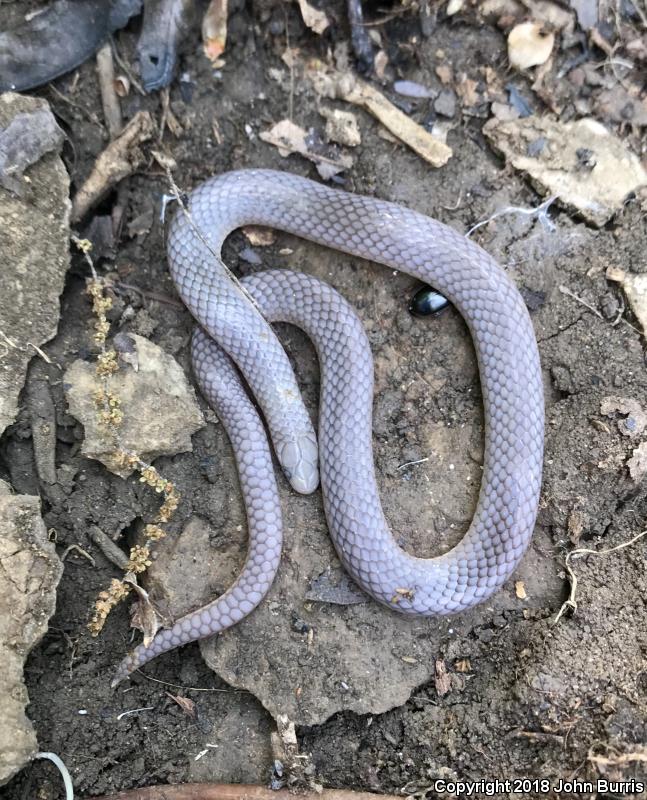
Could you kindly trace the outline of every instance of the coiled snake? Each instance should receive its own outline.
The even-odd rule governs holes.
[[[376,600],[402,613],[421,615],[448,614],[464,610],[487,598],[511,575],[529,543],[536,517],[541,479],[544,422],[543,393],[537,347],[529,314],[514,284],[486,252],[454,230],[426,216],[390,202],[335,190],[292,174],[265,170],[244,170],[213,177],[191,192],[189,212],[203,239],[182,213],[176,214],[170,230],[168,248],[170,269],[179,293],[201,327],[193,338],[193,360],[198,382],[223,422],[234,448],[249,524],[249,551],[241,575],[224,595],[159,632],[149,646],[140,645],[121,663],[113,684],[160,653],[227,628],[251,612],[268,592],[279,565],[282,535],[280,507],[265,430],[231,360],[236,364],[262,410],[280,463],[295,490],[308,493],[316,488],[320,468],[326,518],[337,553],[352,577]],[[414,557],[397,545],[382,512],[373,466],[371,429],[373,378],[372,358],[364,331],[354,311],[336,291],[312,277],[283,270],[264,272],[234,284],[216,255],[230,232],[247,223],[274,227],[350,254],[388,265],[428,282],[451,301],[467,321],[477,353],[485,412],[485,458],[481,489],[473,520],[463,539],[447,553],[427,560]],[[285,352],[269,325],[273,321],[287,321],[304,329],[315,343],[321,368],[318,459],[316,439]]]

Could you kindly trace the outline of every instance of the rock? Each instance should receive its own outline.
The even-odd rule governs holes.
[[[451,89],[444,89],[439,95],[434,102],[434,110],[442,116],[451,118],[455,115],[456,109],[456,95]]]
[[[598,122],[589,118],[566,123],[530,115],[523,119],[504,121],[493,119],[487,122],[483,130],[493,145],[517,169],[526,173],[541,191],[555,196],[567,207],[576,211],[588,222],[599,227],[605,224],[622,206],[627,196],[647,184],[647,173],[637,157],[616,137],[611,134]],[[539,152],[531,148],[538,139],[545,143]]]
[[[321,599],[321,576],[330,573],[333,587],[341,571],[324,518],[320,491],[310,496],[296,495],[279,473],[285,540],[277,578],[261,605],[237,625],[199,646],[208,665],[231,686],[251,692],[274,717],[284,713],[297,725],[317,725],[342,710],[362,714],[380,713],[405,703],[417,687],[435,678],[435,661],[443,655],[447,642],[459,643],[475,628],[488,626],[492,617],[545,607],[564,590],[557,563],[540,555],[550,547],[550,532],[538,527],[530,550],[509,582],[486,603],[455,618],[413,619],[384,608],[371,599],[350,605],[310,600],[315,591]],[[401,346],[380,340],[383,330],[392,330],[394,323],[375,324],[372,301],[366,309],[364,324],[373,323],[371,335],[375,349],[375,385],[374,454],[385,511],[398,542],[410,552],[427,558],[449,550],[463,536],[476,505],[483,452],[480,403],[464,396],[457,424],[430,414],[429,398],[445,397],[442,402],[453,409],[455,400],[446,396],[457,376],[469,386],[476,385],[476,363],[466,330],[449,316],[431,334],[417,328],[416,359],[410,359],[412,331],[401,337]],[[172,586],[180,607],[168,609],[172,618],[212,600],[233,581],[243,564],[247,548],[247,530],[236,466],[222,425],[210,425],[194,437],[194,450],[205,476],[191,496],[192,512],[201,519],[186,526],[176,547],[168,536],[156,546],[169,548],[168,569],[155,573],[155,583]],[[373,273],[358,271],[336,285],[341,289],[374,298],[381,315],[394,320],[407,315],[405,295],[393,291]],[[309,342],[294,331],[292,350],[306,401],[314,406],[319,375]],[[307,263],[321,280],[339,271],[337,253],[319,248],[314,258],[307,244],[295,238],[285,266]],[[400,387],[415,376],[415,363],[433,363],[408,397]],[[398,470],[411,450],[429,460]],[[524,581],[528,600],[522,601],[515,594],[514,581]],[[170,680],[185,685],[179,674]],[[159,558],[150,570],[156,572]]]
[[[607,278],[620,284],[626,296],[633,311],[643,330],[647,335],[647,273],[639,274],[633,274],[619,268],[611,267],[607,271]]]
[[[54,544],[48,540],[46,528],[41,518],[39,497],[12,494],[9,485],[0,480],[0,661],[2,668],[0,675],[0,785],[4,785],[37,752],[37,740],[31,724],[25,714],[25,708],[29,701],[23,678],[23,667],[26,657],[47,631],[49,619],[55,611],[56,589],[62,573],[62,565],[56,555]]]
[[[554,45],[554,34],[544,31],[544,25],[540,22],[529,21],[516,25],[510,32],[508,38],[508,55],[511,66],[519,70],[525,70],[545,63],[550,56]]]
[[[0,295],[0,339],[2,343],[3,367],[0,373],[0,433],[16,419],[18,397],[24,383],[28,363],[35,354],[35,348],[41,346],[55,335],[59,317],[59,300],[69,262],[69,178],[59,154],[50,151],[27,169],[21,182],[22,198],[0,187],[0,251],[3,257],[2,274],[3,291]],[[5,92],[0,97],[0,129],[6,129],[18,115],[50,108],[44,100]]]
[[[358,146],[361,142],[361,135],[356,116],[352,112],[342,111],[338,109],[328,108],[324,106],[320,110],[321,115],[326,118],[325,134],[327,140],[351,147]]]
[[[224,592],[234,581],[241,567],[237,542],[218,544],[217,534],[207,521],[198,516],[192,516],[178,536],[167,537],[159,541],[155,550],[154,560],[144,578],[145,586],[153,602],[164,611],[169,610],[171,617],[175,619],[209,602]]]
[[[175,359],[149,340],[135,334],[128,334],[134,352],[124,353],[129,363],[122,363],[120,369],[107,379],[107,390],[120,399],[123,421],[119,428],[122,447],[137,454],[144,460],[151,461],[162,455],[171,455],[192,450],[191,436],[205,424],[194,392],[180,366]],[[94,364],[77,359],[64,374],[64,385],[70,413],[84,425],[85,435],[82,451],[86,456],[100,461],[115,474],[126,477],[133,471],[123,465],[115,455],[115,449],[109,431],[100,419],[95,401],[95,394],[99,388]]]

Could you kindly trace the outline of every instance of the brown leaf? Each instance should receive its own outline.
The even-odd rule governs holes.
[[[576,545],[579,541],[587,520],[583,512],[576,510],[572,510],[569,516],[567,525],[569,537],[572,543]]]
[[[478,83],[474,80],[469,78],[463,74],[455,87],[455,91],[461,99],[464,106],[469,107],[473,106],[480,102],[480,98],[477,89]]]
[[[131,626],[143,632],[143,642],[146,647],[151,643],[157,632],[162,627],[170,627],[171,621],[162,616],[151,602],[148,594],[142,587],[138,585],[136,577],[133,573],[127,573],[124,577],[124,582],[132,588],[138,595],[138,601],[131,606]]]
[[[441,697],[448,693],[451,688],[451,678],[447,671],[445,663],[443,659],[437,659],[435,663],[435,686],[438,696]]]
[[[190,718],[195,719],[197,715],[196,705],[194,701],[188,698],[181,696],[176,696],[166,691],[167,696],[177,703],[180,707]]]

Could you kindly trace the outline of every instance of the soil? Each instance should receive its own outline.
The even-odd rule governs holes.
[[[601,415],[601,402],[611,396],[647,401],[644,341],[631,314],[605,316],[596,310],[623,303],[616,286],[604,278],[608,266],[643,271],[647,229],[637,203],[628,202],[612,223],[597,231],[554,207],[555,233],[524,217],[501,217],[474,236],[509,269],[531,307],[544,372],[547,413],[545,473],[537,532],[519,573],[492,604],[436,627],[427,671],[405,703],[381,714],[339,711],[321,724],[297,726],[297,736],[311,779],[324,786],[437,796],[437,779],[647,779],[647,640],[645,539],[607,555],[573,558],[569,564],[577,576],[577,611],[555,619],[569,592],[564,557],[575,545],[600,551],[629,541],[646,527],[647,487],[631,479],[625,464],[637,442],[623,433],[616,418]],[[30,708],[41,749],[58,753],[70,769],[78,796],[89,797],[132,787],[193,780],[266,783],[273,776],[272,716],[250,692],[234,688],[208,669],[196,644],[164,655],[115,692],[109,685],[114,667],[131,646],[127,607],[118,607],[97,639],[86,628],[93,600],[118,572],[87,538],[91,524],[127,541],[141,517],[157,503],[143,484],[119,478],[79,454],[83,431],[66,410],[60,368],[92,355],[92,319],[83,260],[74,256],[64,292],[58,335],[45,349],[53,365],[38,365],[48,373],[57,415],[59,486],[38,485],[26,404],[0,442],[0,473],[19,493],[41,494],[45,522],[61,554],[72,544],[92,553],[94,565],[76,549],[68,553],[49,632],[25,666]],[[239,231],[225,245],[226,260],[240,274],[275,266],[307,270],[328,280],[356,306],[366,326],[376,361],[374,450],[384,505],[412,552],[430,556],[458,539],[469,523],[478,487],[482,414],[475,361],[465,325],[452,309],[433,319],[412,319],[406,306],[417,285],[409,276],[320,249],[281,233],[270,247],[257,248],[263,267],[252,266],[240,256],[250,245]],[[304,58],[323,56],[336,39],[348,40],[343,4],[332,5],[333,31],[321,38],[304,28],[297,6],[232,3],[225,67],[214,72],[200,53],[198,32],[192,33],[180,68],[191,80],[171,87],[171,108],[183,128],[177,137],[166,130],[162,146],[176,159],[176,179],[186,191],[210,175],[236,168],[263,166],[318,178],[313,166],[298,156],[283,158],[257,135],[288,114],[289,98],[268,71],[280,67],[287,36]],[[480,131],[484,119],[463,115],[447,137],[455,155],[443,169],[433,170],[411,151],[379,136],[377,123],[359,111],[363,139],[343,188],[401,202],[463,231],[506,206],[536,207],[541,198],[493,154]],[[100,208],[107,214],[117,202],[127,210],[120,238],[98,266],[130,287],[119,289],[111,319],[117,328],[146,335],[190,369],[187,351],[192,321],[178,301],[166,267],[164,229],[157,212],[167,187],[162,171],[152,162]],[[177,484],[183,498],[172,528],[178,533],[194,514],[209,523],[212,546],[241,559],[245,536],[232,456],[221,428],[213,418],[193,439],[193,452],[156,461],[159,471]],[[445,19],[424,39],[415,15],[400,15],[379,28],[402,75],[433,87],[439,48],[458,71],[473,73],[485,63],[504,71],[505,38],[494,28]],[[36,93],[50,101],[69,138],[63,153],[75,187],[81,185],[106,141],[97,82],[93,62]],[[288,530],[283,569],[299,564],[300,552],[326,538],[319,499],[294,498],[283,481],[282,494]],[[64,796],[54,767],[38,760],[0,790],[1,800],[59,800]],[[318,374],[312,348],[299,331],[282,327],[280,336],[289,347],[306,401],[316,414]],[[293,119],[304,127],[323,127],[311,89],[297,85]],[[143,108],[160,117],[160,96],[132,93],[121,102],[126,119]],[[289,626],[311,612],[303,596],[284,598],[279,624]],[[307,668],[327,674],[317,691],[340,692],[327,655]],[[337,614],[352,619],[354,606],[325,605],[316,626],[334,626]],[[135,22],[118,39],[122,52],[131,59],[138,30]],[[393,615],[383,649],[398,653],[398,618]],[[147,214],[151,228],[138,233],[127,225]],[[197,713],[190,717],[173,696],[191,698]],[[515,796],[548,796],[530,785]],[[281,677],[281,652],[267,663]],[[399,680],[397,672],[378,677],[385,684]],[[241,667],[255,656],[238,649]],[[422,103],[413,115],[423,121],[427,108]]]

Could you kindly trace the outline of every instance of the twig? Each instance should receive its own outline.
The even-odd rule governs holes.
[[[294,71],[294,58],[289,58],[289,84],[288,107],[288,119],[293,122],[294,110],[294,88],[295,84]],[[284,20],[286,35],[286,50],[288,54],[291,51],[289,29],[289,20],[287,10],[287,4],[284,4],[283,8],[284,14]]]
[[[16,342],[5,334],[1,329],[0,331],[0,338],[4,342],[5,346],[26,352],[26,348],[22,347]],[[44,351],[39,347],[31,342],[27,342],[27,345],[35,350],[38,355],[47,363],[58,367]]]
[[[608,549],[596,550],[585,548],[581,548],[570,551],[567,555],[565,561],[565,567],[567,571],[570,583],[570,591],[568,599],[563,603],[552,625],[556,625],[567,609],[571,609],[575,613],[578,607],[575,599],[578,582],[577,578],[569,563],[572,558],[583,554],[598,556],[607,555],[630,546],[643,537],[647,535],[647,529],[635,536],[630,540]]]
[[[111,41],[113,49],[114,58],[118,65],[126,74],[131,84],[141,96],[146,96],[146,93],[141,84],[136,77],[125,60],[120,55],[113,38],[111,38]]]
[[[58,97],[58,98],[72,107],[80,111],[91,122],[101,129],[101,130],[105,135],[107,133],[106,128],[94,113],[89,112],[82,106],[69,99],[66,95],[61,92],[55,87],[53,83],[49,83],[46,87]]]
[[[136,170],[145,159],[138,146],[153,136],[155,126],[152,116],[147,111],[140,111],[130,121],[119,136],[108,145],[97,158],[93,170],[75,196],[72,205],[72,221],[77,222],[118,183]]]
[[[273,790],[265,786],[203,783],[193,784],[155,786],[120,792],[114,795],[97,797],[93,800],[294,800],[295,794],[288,789]],[[403,800],[397,795],[380,795],[372,793],[349,790],[324,789],[320,791],[306,791],[298,794],[299,800]]]
[[[452,155],[452,149],[446,144],[433,136],[421,126],[397,108],[380,92],[369,84],[360,80],[350,81],[345,76],[333,73],[333,85],[338,97],[345,101],[362,107],[370,113],[395,136],[433,166],[437,168],[445,165]]]
[[[115,90],[115,81],[113,56],[110,44],[106,43],[101,47],[96,56],[97,70],[104,116],[111,140],[116,139],[123,127],[123,121],[119,99]]]
[[[643,763],[647,762],[647,749],[642,749],[636,751],[614,755],[610,757],[593,755],[590,750],[587,756],[587,760],[597,765],[606,767],[611,766],[620,766],[638,762]]]
[[[561,293],[573,299],[585,307],[597,316],[601,320],[606,321],[604,317],[596,308],[561,284],[558,288]],[[620,321],[637,333],[642,337],[647,335],[633,325],[627,320],[621,317],[620,319],[617,319],[612,322],[612,326],[616,326]]]
[[[219,693],[239,694],[243,693],[248,694],[247,690],[236,689],[207,688],[182,686],[155,678],[145,673],[139,669],[135,672],[147,680],[184,691],[210,692]]]
[[[596,308],[561,284],[558,288],[561,293],[573,299],[585,307],[593,313],[600,319],[604,320],[603,315]]]
[[[84,557],[95,567],[95,561],[93,557],[84,549],[80,545],[76,544],[71,544],[66,548],[61,557],[61,561],[65,561],[68,554],[73,550],[77,552]]]
[[[114,541],[97,526],[91,525],[88,530],[88,535],[90,539],[102,552],[109,561],[125,572],[128,564],[128,557]]]
[[[153,291],[143,289],[135,285],[119,281],[118,281],[112,284],[112,288],[117,291],[121,290],[126,291],[133,291],[140,295],[141,297],[170,305],[177,308],[185,309],[185,307],[182,303],[171,298],[164,294]]]
[[[429,461],[429,457],[425,457],[420,459],[403,463],[397,467],[397,471],[403,469],[409,466],[415,465]]]

